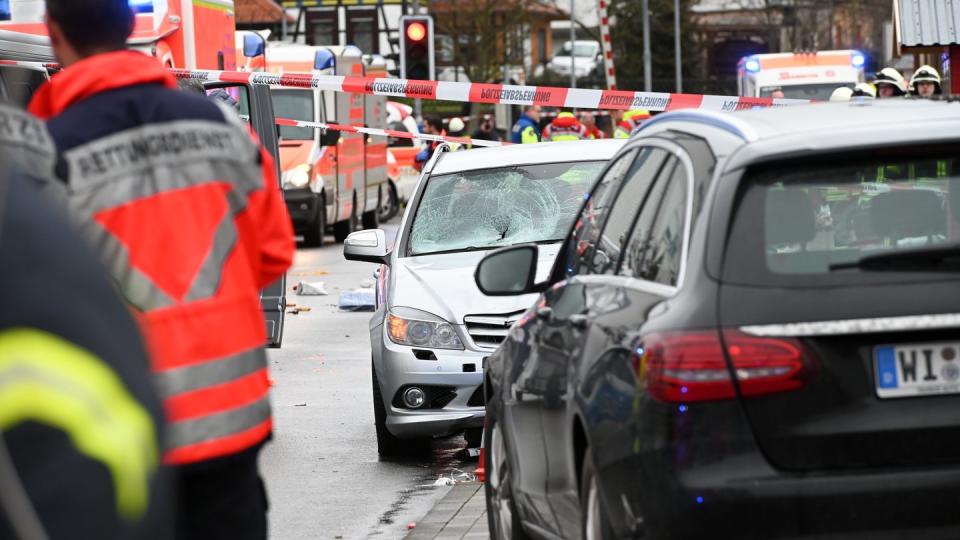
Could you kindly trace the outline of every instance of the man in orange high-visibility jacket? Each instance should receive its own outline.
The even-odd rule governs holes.
[[[278,188],[272,158],[259,148],[234,110],[200,96],[178,91],[175,79],[153,58],[124,48],[134,23],[128,0],[47,0],[47,24],[54,52],[65,69],[36,93],[29,110],[45,119],[59,155],[57,174],[65,184],[69,206],[86,236],[93,242],[117,287],[141,323],[167,416],[164,462],[179,468],[179,534],[180,538],[266,538],[266,499],[257,466],[258,452],[272,431],[265,350],[265,324],[260,308],[259,289],[277,279],[290,266],[295,247],[290,221]]]

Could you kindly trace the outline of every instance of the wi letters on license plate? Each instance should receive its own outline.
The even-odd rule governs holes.
[[[893,345],[875,347],[874,355],[877,395],[881,398],[899,398],[917,396],[960,393],[960,342],[943,342],[939,343]]]

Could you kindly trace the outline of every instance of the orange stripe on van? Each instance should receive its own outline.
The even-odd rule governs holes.
[[[790,56],[775,58],[777,57],[769,57],[765,58],[761,55],[756,58],[760,61],[761,70],[782,68],[816,66],[851,66],[852,59],[850,53],[840,54],[811,54],[797,53]]]

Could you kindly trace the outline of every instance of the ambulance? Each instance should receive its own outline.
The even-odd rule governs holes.
[[[236,68],[234,0],[128,0],[136,15],[135,29],[129,40],[130,47],[155,56],[168,67],[192,69],[221,69],[232,70]],[[0,59],[25,61],[54,62],[54,57],[43,21],[46,3],[41,0],[0,0]]]
[[[335,240],[340,243],[354,230],[378,227],[383,208],[396,203],[396,191],[387,178],[387,139],[348,132],[329,131],[280,125],[279,159],[284,197],[296,231],[308,246],[322,246],[326,229],[332,229]],[[267,41],[262,33],[237,31],[236,44],[244,58],[241,63],[244,69],[279,73],[311,73],[319,75],[386,77],[386,64],[379,56],[364,55],[354,46],[310,46]],[[279,118],[384,129],[387,121],[387,97],[306,89],[272,87],[271,92],[274,115]]]
[[[795,99],[828,100],[831,94],[837,87],[844,86],[851,88],[864,80],[865,56],[856,50],[834,50],[829,51],[787,53],[757,54],[744,57],[738,62],[738,92],[740,96],[753,97],[781,97]]]

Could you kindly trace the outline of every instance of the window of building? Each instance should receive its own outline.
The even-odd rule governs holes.
[[[332,9],[328,10],[311,10],[307,12],[306,19],[306,40],[307,44],[312,46],[339,45],[339,19],[337,11]]]
[[[347,14],[346,25],[347,43],[359,47],[364,54],[379,54],[379,29],[376,9],[348,9]]]

